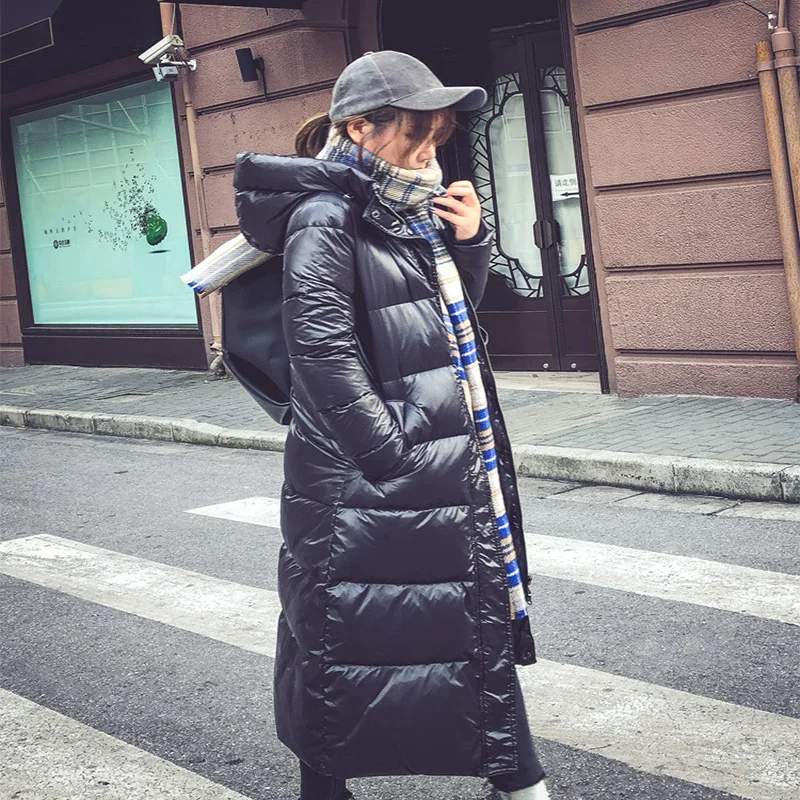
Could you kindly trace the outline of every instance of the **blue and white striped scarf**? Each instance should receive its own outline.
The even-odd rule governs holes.
[[[500,480],[494,437],[478,359],[475,335],[469,316],[460,277],[455,264],[439,232],[440,219],[431,214],[431,198],[446,193],[441,184],[442,172],[436,160],[429,161],[426,168],[419,170],[402,169],[365,150],[360,154],[357,146],[344,137],[333,136],[317,157],[347,164],[368,174],[375,181],[377,194],[384,203],[401,214],[412,231],[427,240],[432,246],[444,325],[454,363],[467,405],[472,414],[489,480],[492,501],[506,567],[512,619],[527,617],[525,596]]]

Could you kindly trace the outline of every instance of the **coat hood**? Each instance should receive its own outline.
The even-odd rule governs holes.
[[[365,174],[343,163],[291,156],[264,155],[246,152],[237,156],[233,183],[236,190],[236,208],[241,231],[249,243],[261,250],[272,253],[282,252],[289,218],[298,203],[311,194],[323,192],[350,196],[365,207],[374,196],[374,181]]]

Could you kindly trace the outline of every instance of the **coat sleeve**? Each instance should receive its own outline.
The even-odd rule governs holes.
[[[291,219],[284,252],[283,325],[290,358],[293,390],[308,412],[319,419],[320,425],[368,478],[390,477],[408,450],[399,426],[375,388],[359,356],[355,335],[354,293],[356,280],[353,223],[349,211],[319,197],[302,204]]]
[[[474,306],[478,306],[483,296],[488,278],[491,251],[494,241],[494,234],[487,229],[482,222],[481,229],[476,237],[465,242],[457,242],[451,232],[448,236],[447,246],[460,274],[465,288]]]

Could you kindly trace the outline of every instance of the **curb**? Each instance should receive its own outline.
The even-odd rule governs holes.
[[[759,462],[731,461],[675,456],[667,456],[572,448],[522,445],[513,448],[517,472],[521,476],[610,485],[653,492],[710,495],[746,500],[800,503],[800,466]]]
[[[532,445],[519,445],[513,448],[518,476],[609,485],[655,492],[712,495],[746,500],[800,503],[800,465],[722,460]],[[30,409],[0,405],[0,425],[21,428],[28,428],[225,447],[279,452],[284,450],[285,434],[272,432],[227,428],[186,418],[176,419],[138,415],[93,413],[50,409]]]
[[[80,433],[235,448],[274,451],[284,451],[285,434],[263,431],[232,429],[198,421],[188,418],[168,418],[140,415],[112,414],[50,409],[29,409],[0,405],[0,426],[43,429],[55,431]]]

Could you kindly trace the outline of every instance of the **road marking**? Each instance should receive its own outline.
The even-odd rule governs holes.
[[[712,496],[663,494],[603,485],[588,485],[543,479],[525,478],[522,485],[527,495],[542,499],[551,499],[625,508],[696,514],[708,516],[730,516],[789,521],[800,521],[800,505],[764,502],[745,502]],[[239,500],[186,510],[190,513],[276,528],[280,527],[280,499],[257,496]]]
[[[253,652],[272,655],[275,651],[275,633],[280,606],[277,593],[220,579],[203,574],[57,537],[44,534],[0,542],[0,572],[95,603],[198,634]]]
[[[242,795],[123,741],[0,688],[0,800],[59,800],[63,798],[96,798],[100,800],[195,800],[247,800]]]
[[[529,568],[532,573],[673,601],[684,602],[796,625],[800,625],[800,576],[760,570],[732,564],[581,540],[544,535],[528,534]]]
[[[519,670],[533,732],[538,736],[621,761],[638,770],[659,775],[666,775],[753,800],[796,800],[800,777],[800,720],[578,666],[541,660],[536,666]]]
[[[521,671],[529,712],[536,735],[613,758],[641,770],[686,780],[752,800],[793,800],[800,781],[800,720],[582,667],[541,660],[535,668]],[[248,586],[47,535],[39,535],[0,543],[0,572],[94,602],[183,629],[257,653],[273,656],[279,601],[276,592]]]
[[[280,528],[280,500],[266,497],[252,497],[230,502],[207,506],[188,510],[189,513],[276,528]]]
[[[536,574],[628,592],[800,625],[800,576],[766,571],[715,561],[630,548],[588,541],[528,533],[530,571]],[[279,527],[279,499],[264,497],[252,497],[236,501],[194,509],[189,512],[271,527]],[[558,498],[582,493],[587,500],[613,493],[629,496],[629,490],[590,486],[573,490]]]

